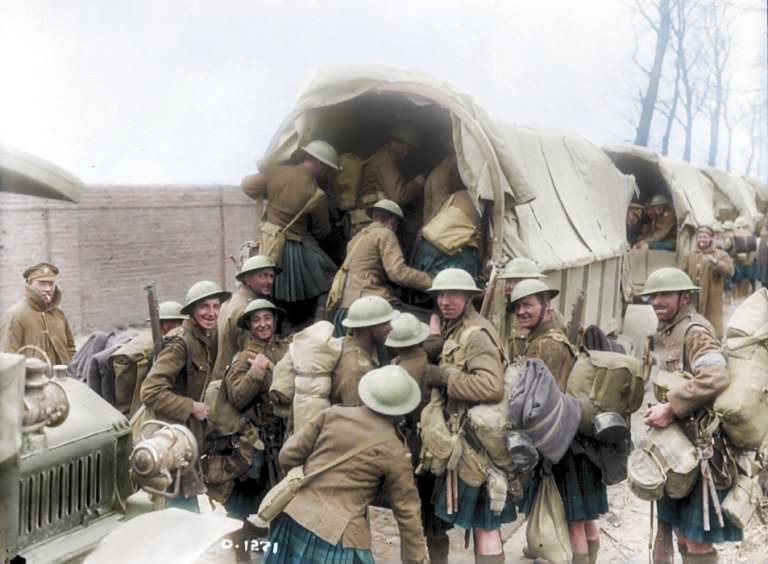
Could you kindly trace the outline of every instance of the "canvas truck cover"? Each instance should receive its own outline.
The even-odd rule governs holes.
[[[754,176],[745,176],[744,180],[750,184],[754,188],[756,195],[758,211],[762,213],[768,212],[768,184],[766,184]]]
[[[757,204],[756,191],[755,187],[740,176],[732,173],[713,168],[704,168],[703,171],[713,182],[715,186],[727,199],[737,212],[739,216],[744,218],[749,221],[750,225],[754,226],[757,218]]]
[[[80,201],[83,185],[81,180],[57,166],[43,159],[16,149],[7,145],[0,144],[0,192],[8,192],[68,201],[76,203]]]
[[[327,118],[321,125],[318,110],[328,110],[362,96],[395,94],[424,109],[438,107],[449,112],[452,138],[462,179],[476,203],[481,199],[494,202],[493,240],[497,243],[503,233],[503,245],[493,244],[490,258],[497,259],[503,255],[532,257],[545,270],[567,268],[621,255],[625,249],[624,216],[634,185],[632,179],[621,174],[601,151],[583,139],[566,133],[538,132],[524,128],[505,126],[496,122],[469,96],[440,81],[426,75],[377,65],[339,67],[318,71],[311,79],[299,98],[293,110],[279,128],[259,164],[260,169],[289,158],[295,150],[316,135],[332,143],[340,143],[348,132]]]
[[[618,165],[621,161],[634,160],[641,161],[647,166],[655,168],[672,197],[673,203],[679,226],[687,225],[695,228],[701,225],[713,225],[715,218],[713,202],[714,196],[714,186],[711,180],[699,170],[685,161],[670,157],[664,156],[648,148],[636,146],[615,146],[604,149]]]

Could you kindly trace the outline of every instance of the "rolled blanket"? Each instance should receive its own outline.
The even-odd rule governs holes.
[[[521,431],[530,436],[541,455],[553,463],[557,463],[564,455],[577,432],[581,415],[581,409],[577,400],[561,392],[554,378],[544,363],[539,359],[528,359],[520,377],[510,395],[509,402],[508,421],[513,428]]]

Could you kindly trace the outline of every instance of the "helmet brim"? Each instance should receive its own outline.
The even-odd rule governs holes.
[[[180,312],[185,315],[191,315],[192,310],[195,304],[203,300],[214,298],[219,298],[223,302],[227,300],[231,297],[232,293],[228,291],[223,291],[219,292],[213,292],[209,294],[206,294],[197,298],[193,301],[183,306]]]

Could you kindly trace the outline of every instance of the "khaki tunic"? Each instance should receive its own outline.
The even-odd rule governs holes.
[[[414,180],[406,183],[401,171],[401,163],[389,145],[385,145],[372,155],[366,162],[363,171],[358,202],[361,207],[370,206],[380,199],[387,198],[402,206],[410,202],[422,191],[422,187]]]
[[[302,526],[333,546],[339,543],[346,548],[371,549],[371,537],[368,508],[381,488],[389,502],[400,532],[402,556],[405,562],[426,562],[427,555],[420,513],[420,502],[413,475],[413,468],[407,448],[395,430],[392,419],[378,414],[364,406],[333,406],[319,414],[286,442],[280,453],[279,462],[285,469],[303,464],[305,475],[335,460],[377,434],[390,430],[391,438],[367,449],[348,460],[318,475],[299,491],[284,511]]]
[[[725,280],[733,275],[735,270],[733,261],[724,250],[710,248],[704,251],[696,250],[683,257],[680,268],[690,276],[694,284],[702,288],[698,293],[698,311],[710,321],[718,338],[723,336],[723,322],[722,318],[723,300]],[[717,262],[713,264],[709,257],[714,257]]]
[[[203,400],[204,393],[211,376],[216,356],[217,336],[215,330],[207,334],[192,320],[187,318],[179,329],[169,332],[165,343],[141,387],[141,399],[158,418],[174,423],[189,424],[193,402]]]
[[[654,219],[648,227],[646,234],[639,239],[648,242],[659,242],[675,238],[675,232],[677,220],[675,215],[672,210],[667,209],[662,215]]]
[[[434,168],[427,178],[424,188],[423,224],[427,224],[448,199],[451,194],[464,189],[459,173],[455,156],[446,158]]]
[[[247,344],[250,337],[250,332],[237,326],[238,321],[248,303],[259,296],[243,283],[238,290],[226,301],[221,306],[218,319],[218,342],[217,357],[212,379],[217,380],[223,378],[235,355],[239,351]]]
[[[63,295],[60,290],[57,286],[51,303],[46,305],[37,293],[27,287],[24,298],[9,308],[0,320],[0,351],[14,353],[23,346],[32,345],[39,347],[47,354],[52,364],[69,364],[76,351],[74,336],[65,315],[58,306]],[[38,352],[29,349],[22,352],[26,357],[43,358]]]
[[[268,393],[272,380],[272,371],[275,364],[288,352],[289,340],[280,338],[276,338],[269,342],[265,342],[252,337],[243,349],[237,353],[225,377],[227,396],[232,405],[242,412],[259,399],[263,402],[267,401],[264,396]],[[249,359],[260,353],[269,358],[270,363],[266,369],[251,366]]]
[[[141,386],[150,369],[153,346],[152,330],[148,328],[113,352],[110,359],[115,377],[115,386],[116,408],[129,418],[140,406],[140,392]]]
[[[561,391],[565,392],[570,373],[576,361],[576,357],[566,335],[562,330],[561,325],[557,320],[551,320],[542,322],[532,331],[527,335],[524,354],[528,358],[538,358],[543,361],[554,377]]]
[[[364,295],[377,295],[395,303],[398,299],[387,283],[392,282],[399,285],[425,291],[431,284],[431,277],[423,272],[407,266],[395,233],[381,224],[374,222],[361,230],[347,245],[348,256],[346,260],[349,268],[340,306],[342,308],[349,308],[354,301]],[[336,276],[343,276],[342,270]]]
[[[318,188],[314,176],[302,163],[298,165],[277,165],[264,174],[248,176],[242,180],[242,188],[246,195],[256,200],[260,200],[266,197],[268,204],[265,220],[280,227],[286,226],[313,196]],[[327,196],[323,195],[308,211],[304,218],[294,223],[286,232],[286,238],[298,241],[310,234],[317,238],[323,238],[331,231]]]
[[[730,378],[720,344],[715,336],[713,327],[704,317],[698,314],[692,306],[686,306],[680,310],[673,320],[667,324],[661,324],[657,337],[665,348],[659,365],[664,369],[672,371],[685,369],[695,377],[670,390],[667,395],[669,402],[678,418],[684,417],[712,404],[717,396],[725,390],[730,382]]]
[[[448,400],[453,400],[453,409],[449,401],[448,410],[452,411],[478,403],[496,403],[502,400],[504,395],[504,358],[500,339],[493,325],[478,313],[470,302],[462,317],[445,325],[443,329],[444,344],[439,364],[447,369],[448,374],[447,393]],[[462,335],[472,327],[480,328],[471,330],[467,336]]]
[[[375,349],[367,349],[354,334],[343,337],[341,357],[333,371],[331,379],[331,391],[330,400],[331,404],[362,405],[358,392],[358,384],[365,374],[379,365]]]

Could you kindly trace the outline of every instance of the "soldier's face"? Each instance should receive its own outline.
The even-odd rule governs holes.
[[[164,335],[173,329],[180,326],[183,322],[180,320],[160,320],[160,326],[162,334]]]
[[[372,336],[375,342],[379,344],[383,344],[386,340],[388,336],[392,329],[390,322],[386,322],[369,328]]]
[[[459,318],[464,312],[466,305],[470,298],[468,295],[460,291],[446,291],[438,293],[437,303],[442,315],[445,320],[454,320]]]
[[[675,292],[661,292],[652,295],[650,299],[651,304],[657,317],[661,321],[669,321],[673,319],[681,307],[690,303],[690,297],[687,293]]]
[[[542,320],[547,307],[546,302],[542,300],[536,295],[532,295],[518,300],[515,304],[515,314],[518,327],[529,330],[534,329]]]
[[[708,231],[699,231],[696,236],[696,239],[698,248],[703,250],[709,248],[712,243],[712,237]]]
[[[28,287],[34,291],[43,301],[46,305],[51,303],[54,295],[56,286],[55,282],[39,280],[34,280],[28,283]]]
[[[248,273],[243,276],[244,283],[253,291],[257,294],[263,296],[271,296],[275,278],[275,270],[270,268]]]
[[[254,337],[263,341],[268,341],[274,336],[275,322],[275,318],[273,312],[269,310],[260,310],[252,313],[249,320],[251,333]]]
[[[221,303],[220,298],[210,298],[197,302],[194,306],[192,313],[192,318],[196,324],[206,331],[211,331],[217,327],[217,321]]]

